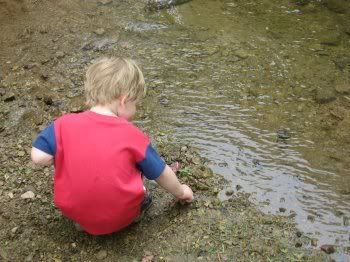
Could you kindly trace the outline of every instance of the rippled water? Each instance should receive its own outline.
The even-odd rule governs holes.
[[[313,100],[312,91],[315,86],[325,86],[338,79],[346,79],[347,75],[335,68],[332,59],[340,55],[349,55],[349,37],[339,29],[342,43],[334,47],[320,46],[328,56],[316,55],[314,50],[329,29],[334,31],[341,27],[343,17],[319,6],[313,6],[313,11],[307,10],[303,12],[289,2],[265,1],[259,3],[238,1],[193,1],[174,10],[146,16],[149,22],[169,22],[168,16],[175,17],[174,23],[168,23],[168,28],[139,35],[129,34],[124,38],[142,39],[141,43],[135,40],[151,88],[161,88],[162,92],[157,105],[148,105],[159,130],[170,130],[178,140],[196,146],[209,161],[214,172],[222,175],[231,182],[230,187],[241,185],[244,191],[250,192],[260,208],[264,211],[288,216],[296,213],[295,219],[301,229],[319,240],[318,245],[333,243],[349,247],[350,187],[349,152],[340,141],[331,141],[318,124],[320,106]],[[286,140],[278,139],[276,132],[281,129],[287,130],[291,137]],[[334,151],[342,152],[339,159],[330,158]]]

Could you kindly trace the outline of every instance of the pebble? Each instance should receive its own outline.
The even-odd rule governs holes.
[[[94,33],[98,35],[103,35],[105,32],[106,31],[102,28],[100,28],[94,31]]]
[[[7,194],[9,195],[8,196],[12,199],[14,196],[15,195],[11,192]]]
[[[22,199],[32,199],[36,196],[35,195],[32,191],[28,191],[23,194],[21,196]]]
[[[181,146],[181,150],[180,148],[181,152],[183,152],[187,151],[187,148],[188,150],[187,146],[183,146],[182,148]]]
[[[22,157],[26,155],[25,151],[18,151],[17,154],[19,157]]]
[[[240,49],[238,51],[237,49],[234,53],[236,56],[242,59],[248,58],[250,56],[247,51]]]
[[[298,248],[302,247],[302,243],[298,242],[295,244],[296,249],[297,248]]]
[[[10,102],[15,100],[16,98],[14,94],[13,93],[9,93],[5,95],[3,99],[4,102]]]
[[[49,74],[47,72],[43,72],[41,75],[41,78],[46,81],[47,80],[49,79]]]
[[[340,84],[336,86],[335,89],[338,93],[343,94],[350,94],[350,84]]]
[[[298,236],[296,237],[301,237],[302,236],[302,232],[298,231],[297,231],[296,235]]]
[[[277,129],[276,135],[277,133],[277,138],[280,139],[281,139],[285,140],[290,138],[291,136],[289,131],[285,129],[279,129],[278,131]]]
[[[15,234],[18,230],[19,227],[15,227],[11,229],[11,233]]]
[[[228,197],[229,196],[233,195],[234,191],[232,189],[228,189],[225,193]]]
[[[107,251],[105,250],[101,250],[97,253],[96,257],[98,260],[102,260],[106,258],[107,256]]]
[[[297,213],[295,211],[291,210],[290,213],[291,214],[287,217],[292,218],[293,218],[297,216]]]
[[[236,190],[238,191],[243,188],[241,185],[236,185]]]
[[[335,247],[333,245],[329,245],[325,244],[327,245],[322,245],[320,248],[321,250],[328,254],[331,254],[335,252]]]
[[[320,88],[316,89],[316,94],[315,99],[317,103],[323,104],[331,102],[336,99],[336,97],[332,90],[328,88],[324,87],[325,88]]]
[[[25,260],[25,262],[29,262],[33,261],[33,255],[31,254],[27,256]]]
[[[27,64],[23,66],[24,69],[29,70],[37,66],[39,64],[35,63],[29,63],[31,64]]]
[[[318,240],[314,238],[312,239],[311,240],[311,245],[315,247],[318,245]]]
[[[280,207],[279,210],[279,212],[284,213],[286,210],[286,208]]]
[[[309,215],[307,216],[307,220],[308,220],[312,222],[316,221],[315,220],[315,217],[311,215]]]
[[[62,51],[58,51],[57,53],[56,51],[55,57],[58,58],[63,58],[65,55],[66,54]]]

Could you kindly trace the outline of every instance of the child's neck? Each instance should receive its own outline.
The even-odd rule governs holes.
[[[92,111],[99,114],[104,115],[118,117],[118,112],[115,112],[110,106],[106,105],[97,105],[92,107],[91,106],[90,111]]]

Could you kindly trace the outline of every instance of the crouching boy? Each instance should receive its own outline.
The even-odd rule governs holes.
[[[78,224],[82,229],[91,234],[96,235],[108,234],[119,230],[129,225],[140,215],[141,205],[145,198],[145,193],[142,176],[155,181],[162,187],[177,198],[189,202],[193,200],[193,192],[188,186],[180,183],[171,168],[165,164],[151,144],[149,138],[140,130],[129,121],[135,114],[137,105],[145,94],[146,90],[143,75],[141,71],[133,60],[122,58],[103,58],[91,65],[87,71],[85,85],[85,94],[90,110],[80,113],[62,115],[41,132],[33,143],[31,158],[34,163],[46,165],[53,163],[55,168],[54,181],[54,202],[64,215]]]

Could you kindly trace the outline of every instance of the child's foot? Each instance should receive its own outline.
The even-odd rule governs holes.
[[[150,193],[145,193],[145,197],[141,205],[141,212],[143,213],[145,212],[151,207],[152,203],[152,198]]]
[[[134,222],[135,223],[137,223],[141,221],[147,211],[152,205],[152,198],[150,194],[151,193],[145,192],[145,197],[141,205],[141,212],[140,216],[135,219]]]

